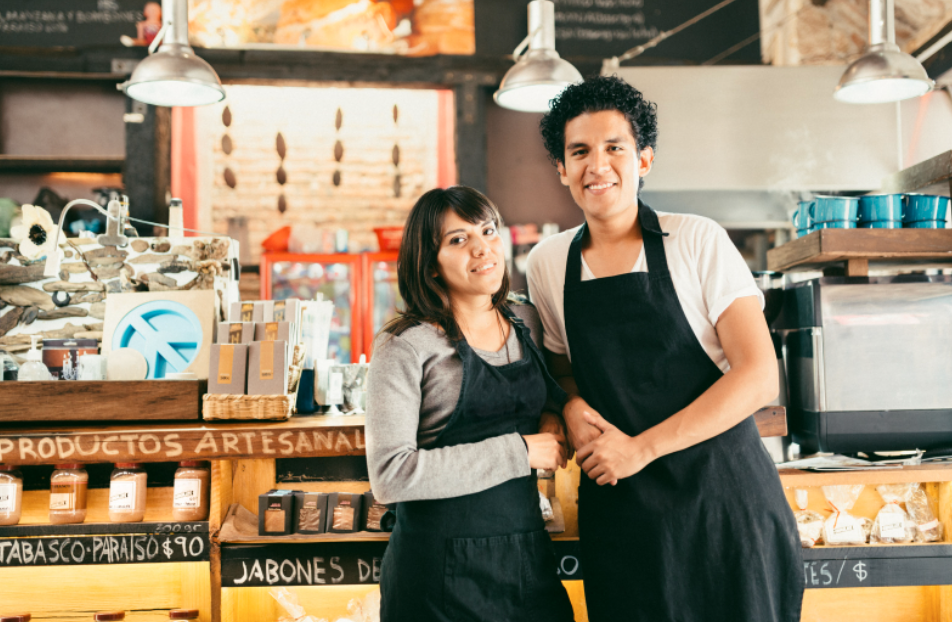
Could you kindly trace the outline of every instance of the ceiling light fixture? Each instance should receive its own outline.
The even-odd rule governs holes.
[[[148,49],[150,54],[137,65],[128,81],[119,86],[131,98],[156,106],[200,106],[222,101],[226,96],[218,75],[208,63],[196,55],[188,42],[187,0],[162,0],[162,11],[163,25]]]
[[[934,82],[919,61],[908,54],[903,53],[895,43],[894,0],[870,0],[869,19],[869,45],[865,54],[851,64],[844,73],[834,92],[834,98],[841,102],[863,104],[895,102],[924,95],[934,88]]]
[[[555,14],[554,3],[549,0],[532,0],[528,5],[528,26],[529,34],[517,47],[513,53],[516,63],[506,74],[494,96],[496,103],[502,107],[525,112],[548,112],[550,101],[559,95],[566,86],[582,81],[582,76],[572,64],[560,58],[555,49]],[[528,51],[522,53],[528,45]]]

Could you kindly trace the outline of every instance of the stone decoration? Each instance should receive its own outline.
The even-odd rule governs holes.
[[[61,241],[61,248],[65,250],[59,275],[51,278],[43,276],[45,260],[31,261],[20,255],[13,240],[0,239],[0,346],[17,357],[30,348],[30,335],[40,334],[45,338],[94,338],[101,341],[107,296],[123,292],[209,289],[218,290],[219,317],[228,304],[227,284],[231,279],[232,258],[237,256],[237,247],[227,238],[184,238],[140,238],[132,240],[126,248],[103,246],[91,239],[70,239]]]

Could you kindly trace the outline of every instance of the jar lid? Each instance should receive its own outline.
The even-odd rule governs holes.
[[[123,621],[125,617],[125,611],[102,611],[94,614],[94,619],[98,622]]]
[[[199,610],[195,609],[175,609],[169,611],[169,618],[179,620],[193,620],[199,618]]]
[[[125,469],[142,469],[142,463],[122,462],[124,463],[115,463],[116,468]]]
[[[209,464],[208,461],[194,460],[186,460],[184,461],[180,461],[179,464],[180,467],[196,467],[209,468]]]
[[[64,463],[60,464],[55,464],[55,468],[59,470],[68,469],[81,469],[85,466],[80,463]]]
[[[30,622],[31,618],[32,617],[30,613],[21,613],[23,614],[5,615],[0,615],[0,622]]]

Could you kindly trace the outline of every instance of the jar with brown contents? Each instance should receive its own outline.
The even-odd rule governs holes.
[[[147,475],[140,463],[117,463],[110,477],[109,518],[111,522],[141,522],[145,516],[147,493]]]
[[[0,615],[0,622],[30,622],[32,617],[30,613],[22,613],[20,614],[4,615]]]
[[[101,611],[96,613],[95,612],[93,619],[97,622],[119,622],[125,619],[125,611]]]
[[[82,523],[85,519],[87,511],[87,497],[88,475],[82,464],[74,463],[58,464],[51,476],[51,491],[49,517],[52,524],[61,524]]]
[[[199,618],[199,611],[196,609],[177,609],[169,611],[169,620],[194,620]]]
[[[175,471],[174,480],[172,521],[199,521],[208,519],[209,511],[210,471],[207,462],[197,461],[184,461],[179,463],[179,468]]]
[[[21,472],[11,465],[0,465],[0,525],[17,525],[21,517],[23,484]]]

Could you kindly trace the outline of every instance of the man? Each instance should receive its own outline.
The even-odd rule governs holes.
[[[542,136],[560,177],[585,215],[585,224],[545,240],[529,255],[528,276],[530,294],[542,317],[552,371],[571,396],[562,412],[583,473],[579,497],[580,542],[587,604],[592,622],[640,621],[661,622],[791,622],[799,619],[803,589],[801,551],[795,522],[774,466],[763,446],[751,413],[777,396],[778,382],[774,352],[762,311],[762,298],[746,265],[723,229],[710,220],[692,215],[657,213],[638,200],[638,192],[653,163],[657,137],[656,108],[638,91],[617,77],[596,77],[566,88],[541,122]]]

